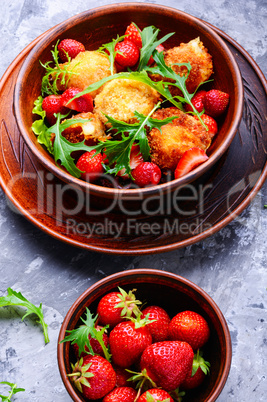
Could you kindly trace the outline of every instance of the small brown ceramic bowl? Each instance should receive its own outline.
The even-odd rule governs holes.
[[[32,50],[26,59],[19,73],[14,95],[14,110],[19,129],[26,143],[39,160],[47,169],[64,182],[79,188],[98,200],[103,199],[141,200],[161,194],[173,191],[182,185],[192,182],[210,169],[227,150],[236,133],[241,118],[243,105],[243,88],[241,75],[237,64],[233,55],[223,40],[209,27],[202,21],[190,15],[176,9],[160,5],[144,3],[117,3],[89,10],[73,17],[49,30],[36,46]],[[212,87],[230,94],[230,103],[227,111],[219,127],[219,133],[208,152],[209,160],[181,178],[148,188],[136,189],[115,189],[88,183],[74,177],[56,165],[52,156],[40,145],[31,129],[35,117],[32,113],[34,102],[41,93],[41,79],[44,74],[44,70],[40,63],[44,63],[51,59],[51,50],[58,40],[66,38],[72,38],[82,42],[87,50],[94,50],[104,43],[108,43],[118,35],[123,35],[126,28],[133,20],[142,30],[145,26],[153,25],[160,29],[160,37],[171,32],[177,33],[168,40],[165,47],[169,48],[199,37],[213,58],[214,70]]]
[[[227,324],[219,308],[207,293],[190,281],[177,275],[163,271],[151,269],[135,269],[114,274],[99,281],[86,290],[75,302],[71,307],[64,320],[59,335],[59,342],[63,340],[66,335],[66,331],[73,329],[81,324],[80,317],[84,315],[86,307],[95,314],[98,302],[107,293],[118,290],[118,286],[128,291],[136,288],[136,297],[147,305],[159,305],[167,311],[171,318],[179,312],[185,310],[192,310],[202,315],[207,321],[211,331],[210,339],[204,348],[204,358],[211,363],[210,374],[205,378],[204,383],[194,391],[187,392],[187,396],[183,398],[183,402],[213,402],[217,399],[223,388],[227,379],[231,363],[231,340]],[[60,373],[64,384],[74,402],[85,402],[86,400],[73,386],[67,374],[71,372],[71,365],[75,360],[72,348],[69,342],[58,343],[58,361]]]

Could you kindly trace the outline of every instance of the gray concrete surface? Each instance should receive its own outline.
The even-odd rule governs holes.
[[[238,218],[216,234],[197,244],[165,254],[127,257],[98,254],[71,247],[49,237],[9,208],[4,192],[0,189],[0,296],[5,295],[9,286],[20,292],[35,304],[43,303],[45,318],[49,326],[50,343],[45,346],[41,330],[33,319],[20,320],[22,313],[20,308],[0,308],[0,381],[12,381],[27,390],[18,394],[11,400],[33,402],[70,402],[70,398],[65,390],[58,371],[56,351],[58,332],[64,316],[77,297],[94,282],[117,271],[146,267],[169,271],[184,276],[203,288],[218,304],[225,316],[231,333],[233,348],[233,359],[229,378],[217,402],[257,402],[266,400],[267,347],[267,259],[266,254],[267,210],[263,206],[267,201],[267,189],[266,182],[251,204]],[[77,0],[68,2],[61,0],[2,0],[0,18],[0,53],[1,57],[0,76],[24,47],[39,35],[56,24],[75,14],[96,6],[112,3],[106,0],[95,1]],[[209,22],[226,32],[246,49],[266,75],[266,1],[262,0],[197,0],[152,0],[148,3],[163,4],[177,8]],[[5,389],[0,387],[0,395]]]

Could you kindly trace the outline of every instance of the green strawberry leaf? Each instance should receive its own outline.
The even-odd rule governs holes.
[[[17,384],[11,383],[12,382],[2,381],[0,384],[7,385],[11,388],[11,389],[8,396],[5,396],[0,394],[0,396],[2,400],[2,402],[6,402],[11,401],[11,397],[17,393],[20,392],[25,391],[25,389],[23,388],[17,388]]]
[[[94,317],[88,308],[86,308],[86,315],[85,319],[81,318],[84,325],[80,325],[79,327],[72,330],[68,330],[65,332],[70,333],[59,343],[70,342],[73,344],[77,344],[79,348],[79,356],[83,352],[93,355],[97,355],[93,350],[89,340],[89,334],[93,338],[97,340],[100,344],[104,353],[106,360],[111,361],[111,356],[103,341],[103,335],[108,326],[102,328],[98,331],[96,328],[97,315]],[[86,352],[85,347],[86,345],[89,351],[90,352]]]
[[[43,313],[42,306],[42,302],[39,307],[37,307],[30,302],[19,292],[17,292],[10,288],[7,289],[8,294],[7,296],[1,297],[0,298],[0,307],[11,306],[20,306],[25,307],[27,308],[26,312],[22,318],[23,321],[28,315],[32,314],[36,314],[39,318],[38,323],[42,324],[44,334],[45,342],[46,343],[50,342],[49,341],[48,332],[48,325],[45,323]]]
[[[202,351],[198,350],[196,354],[194,356],[192,368],[192,372],[191,377],[193,377],[198,369],[200,367],[202,371],[203,371],[205,375],[209,374],[210,368],[210,364],[207,360],[206,362],[202,356],[203,355]]]

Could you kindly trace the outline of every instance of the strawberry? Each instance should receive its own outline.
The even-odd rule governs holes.
[[[162,342],[158,342],[151,345],[146,348],[141,357],[141,366],[142,372],[145,368],[147,374],[156,385],[167,391],[172,391],[179,387],[180,385],[185,379],[189,371],[192,367],[194,353],[191,347],[187,342],[173,341],[164,341]]]
[[[198,350],[194,357],[192,368],[192,369],[188,374],[185,380],[181,385],[181,388],[185,390],[192,389],[193,389],[201,385],[205,378],[205,377],[209,372],[210,363],[204,360],[200,351]]]
[[[82,171],[81,176],[82,179],[91,183],[95,182],[98,178],[100,176],[104,173],[103,162],[103,156],[99,153],[95,155],[96,151],[92,150],[93,151],[83,153],[78,160],[76,164],[76,167]]]
[[[121,287],[118,292],[111,292],[102,297],[97,307],[97,312],[99,319],[99,323],[103,325],[108,325],[112,328],[119,323],[126,317],[131,317],[134,313],[134,315],[138,315],[139,311],[138,306],[142,303],[137,300],[134,294],[134,290],[130,291],[129,293],[125,292]]]
[[[174,402],[173,398],[168,394],[165,390],[156,388],[151,388],[153,389],[150,389],[141,395],[137,401],[138,402],[156,402],[160,401],[165,402]]]
[[[49,95],[43,99],[42,106],[43,110],[46,112],[46,118],[48,122],[51,126],[55,124],[56,122],[56,117],[53,115],[56,113],[66,114],[69,110],[65,108],[62,103],[62,96],[60,95]]]
[[[129,386],[130,384],[129,380],[132,375],[125,369],[114,364],[113,363],[113,368],[116,374],[116,387],[122,387]]]
[[[160,53],[165,50],[164,46],[161,44],[159,44],[156,48],[156,50]],[[149,66],[153,64],[154,60],[152,55],[151,55],[148,61],[148,64]]]
[[[192,97],[191,102],[197,111],[200,112],[202,111],[204,107],[203,103],[203,99],[207,92],[204,90],[200,90]],[[185,109],[188,113],[188,111],[193,111],[193,108],[188,104],[185,105]]]
[[[88,339],[94,353],[100,355],[104,357],[104,352],[101,345],[98,340],[92,337],[91,334],[89,334]],[[85,345],[85,352],[81,352],[83,353],[79,354],[79,347],[77,343],[74,343],[73,346],[75,354],[77,358],[86,356],[89,352],[87,345]],[[104,332],[103,335],[103,341],[106,348],[108,348],[109,343],[109,339],[107,333]],[[101,331],[102,327],[98,326],[95,327],[97,331]]]
[[[216,135],[218,131],[218,127],[217,123],[213,117],[209,116],[206,114],[202,114],[202,116],[201,117],[206,126],[208,127],[209,133],[210,134],[213,136],[215,136]]]
[[[132,174],[134,181],[135,184],[140,187],[144,187],[153,185],[157,185],[160,181],[161,177],[161,172],[160,168],[154,163],[152,162],[144,162],[139,164],[136,168],[132,170]]]
[[[118,64],[122,67],[131,67],[135,65],[138,62],[140,54],[138,47],[132,42],[129,40],[125,39],[124,41],[117,43],[115,47],[115,51],[117,52],[115,56],[115,62]]]
[[[155,321],[147,325],[147,327],[152,336],[153,343],[163,341],[168,339],[168,327],[170,322],[170,318],[166,311],[162,308],[158,306],[150,306],[145,308],[142,312],[143,316],[144,316],[148,315],[148,319],[151,320],[155,320]]]
[[[174,317],[172,319],[169,326],[169,336],[171,340],[174,340],[188,342],[195,351],[200,348],[208,341],[210,334],[210,330],[207,321],[199,314],[195,312],[191,311],[184,311],[179,313]]]
[[[103,402],[134,402],[136,398],[137,394],[137,391],[130,387],[118,387],[120,388],[116,388],[107,395],[104,397]]]
[[[63,39],[58,45],[58,50],[59,56],[62,62],[68,62],[68,57],[71,59],[75,58],[80,52],[84,52],[85,48],[83,44],[73,39]]]
[[[118,324],[114,327],[110,333],[110,351],[112,355],[113,362],[117,365],[124,368],[128,368],[132,365],[138,361],[142,353],[152,342],[152,337],[146,325],[149,322],[145,319],[140,319],[140,314],[137,319],[132,319],[132,321],[125,321]]]
[[[138,49],[141,49],[142,47],[142,41],[141,34],[139,29],[135,24],[131,23],[127,28],[125,34],[126,39],[131,41],[132,42],[136,45]]]
[[[201,149],[196,147],[194,147],[184,152],[178,163],[174,173],[175,179],[176,179],[186,174],[207,160],[208,158],[204,150]]]
[[[216,118],[217,117],[224,113],[229,103],[229,94],[216,89],[215,89],[208,91],[203,98],[203,104],[205,109],[205,113],[211,116]]]
[[[132,170],[136,168],[140,163],[144,162],[144,160],[142,154],[141,154],[139,145],[135,144],[134,143],[131,149],[129,165]],[[124,168],[117,173],[117,176],[124,178],[129,178],[129,174],[125,174],[125,168]]]
[[[111,364],[107,360],[100,356],[87,356],[81,359],[74,365],[72,365],[72,373],[70,376],[71,381],[72,381],[77,389],[82,393],[84,397],[93,400],[102,398],[111,391],[115,387],[116,379],[116,375]]]
[[[62,102],[63,106],[81,113],[90,112],[94,111],[93,110],[93,101],[91,96],[88,92],[88,94],[81,95],[80,97],[76,98],[71,101],[72,98],[81,92],[80,88],[71,87],[69,88],[63,92],[62,97]]]

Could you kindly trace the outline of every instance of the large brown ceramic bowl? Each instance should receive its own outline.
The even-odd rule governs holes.
[[[207,293],[190,281],[177,275],[163,271],[150,269],[137,269],[117,273],[107,277],[94,284],[81,295],[71,307],[64,320],[59,335],[59,342],[63,340],[67,331],[73,329],[81,324],[80,317],[84,315],[86,307],[94,314],[100,298],[109,292],[118,290],[118,286],[128,291],[137,288],[136,295],[138,300],[146,301],[148,305],[156,304],[165,309],[171,317],[184,310],[192,310],[202,315],[208,322],[211,332],[210,338],[204,349],[204,356],[211,364],[210,375],[206,377],[203,384],[196,390],[188,392],[182,402],[214,402],[222,391],[229,373],[231,362],[231,341],[228,326],[219,308]],[[71,363],[75,360],[71,344],[67,343],[58,343],[58,361],[60,373],[64,384],[74,402],[85,402],[86,400],[73,386],[67,374],[71,372]]]
[[[134,3],[117,3],[86,11],[73,17],[49,30],[36,46],[32,50],[26,59],[18,76],[14,97],[14,106],[16,119],[21,133],[28,146],[46,168],[63,181],[90,193],[90,195],[98,200],[103,199],[143,200],[149,197],[175,190],[182,185],[191,182],[209,170],[227,150],[237,130],[241,118],[243,103],[243,89],[241,75],[237,64],[230,50],[221,38],[209,27],[202,21],[190,15],[173,8],[154,4]],[[228,110],[219,126],[219,133],[208,152],[209,160],[181,178],[157,186],[141,189],[116,189],[90,184],[74,177],[57,166],[50,154],[40,145],[31,129],[31,125],[36,117],[32,113],[34,101],[41,93],[41,81],[44,71],[40,64],[51,60],[51,50],[58,40],[66,38],[72,38],[82,42],[88,50],[98,49],[101,44],[109,42],[118,35],[124,34],[126,28],[133,20],[141,29],[149,25],[153,25],[160,29],[160,36],[172,32],[177,33],[166,42],[166,48],[172,47],[199,37],[207,48],[213,58],[214,68],[214,82],[208,85],[226,92],[230,94],[230,102]]]

